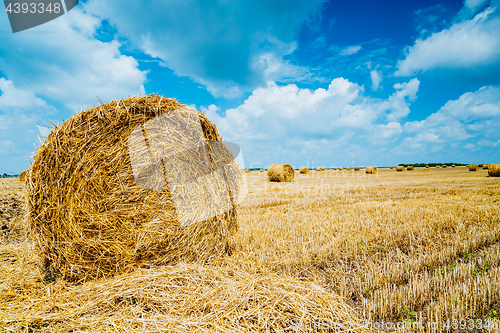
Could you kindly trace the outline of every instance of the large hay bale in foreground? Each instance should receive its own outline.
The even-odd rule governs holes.
[[[202,114],[184,107],[175,101],[155,94],[115,101],[77,113],[59,127],[55,127],[38,150],[27,174],[27,198],[28,220],[33,238],[47,272],[57,271],[68,279],[79,280],[112,275],[117,272],[158,265],[184,260],[202,262],[221,256],[231,249],[228,238],[237,228],[235,193],[230,193],[227,182],[216,174],[213,162],[231,164],[231,170],[225,174],[241,179],[239,168],[232,155],[222,143],[215,125]],[[215,151],[217,141],[224,151]],[[220,208],[218,198],[225,203]],[[191,149],[191,142],[199,142]],[[181,172],[172,173],[174,167]],[[171,133],[172,137],[164,138]]]
[[[406,167],[408,168],[405,168],[409,171],[413,171],[414,170],[414,166],[410,166],[412,165]]]
[[[25,180],[27,171],[22,171],[19,175],[19,180],[22,182],[26,181]]]
[[[293,182],[295,173],[293,167],[289,164],[274,164],[269,167],[268,172],[268,177],[269,181],[284,182]]]
[[[500,177],[500,164],[488,164],[488,176],[493,177]]]
[[[402,165],[396,167],[396,171],[404,171],[404,166],[400,166]]]
[[[365,170],[365,173],[368,174],[376,174],[377,172],[377,168],[374,166],[367,166]]]
[[[307,167],[302,167],[299,169],[299,173],[302,174],[308,174],[309,170]]]
[[[468,165],[469,171],[478,171],[478,165]]]

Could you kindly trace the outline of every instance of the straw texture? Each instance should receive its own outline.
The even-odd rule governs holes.
[[[274,164],[269,167],[268,172],[268,177],[269,181],[282,182],[293,182],[295,173],[293,167],[289,164]]]
[[[488,176],[493,177],[500,177],[500,164],[488,164]]]
[[[377,168],[374,166],[367,166],[365,170],[365,173],[368,174],[376,174],[377,172]]]
[[[204,221],[181,227],[169,188],[151,190],[137,186],[134,176],[129,155],[129,134],[149,120],[182,107],[176,101],[156,95],[148,95],[115,101],[77,113],[59,127],[55,126],[45,141],[39,148],[27,173],[27,218],[33,240],[42,259],[40,264],[48,273],[54,272],[72,280],[86,280],[132,270],[138,266],[147,267],[175,262],[181,259],[196,261],[206,261],[220,256],[230,251],[228,237],[237,230],[237,216],[235,204],[231,209]],[[206,142],[220,142],[221,138],[214,124],[200,113],[199,118]],[[205,206],[202,197],[187,197],[194,204],[191,213],[204,215],[200,208]],[[239,174],[237,165],[233,171]],[[184,147],[175,147],[181,151]],[[212,171],[214,166],[211,160]]]

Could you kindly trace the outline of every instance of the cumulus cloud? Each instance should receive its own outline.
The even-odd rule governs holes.
[[[420,72],[430,71],[434,69],[453,70],[462,70],[469,71],[468,75],[498,76],[500,69],[499,63],[500,55],[500,19],[498,8],[491,6],[471,18],[455,23],[447,29],[434,33],[425,39],[417,39],[413,46],[407,48],[405,59],[398,61],[396,76],[410,76]],[[465,8],[477,8],[485,1],[467,1]]]
[[[487,146],[483,143],[491,143],[491,145],[498,140],[498,134],[500,130],[500,88],[492,86],[483,87],[474,92],[468,92],[460,96],[458,99],[449,101],[436,112],[432,114],[422,121],[415,121],[407,122],[404,126],[404,131],[409,134],[416,134],[408,137],[401,143],[400,148],[411,147],[415,148],[415,144],[424,143],[436,144],[437,143],[447,143],[449,144],[471,139],[477,140],[477,145]],[[468,142],[463,148],[470,149],[475,148],[475,144]],[[420,145],[419,148],[426,149],[427,145]]]
[[[298,29],[313,16],[317,15],[324,0],[307,1],[303,0],[292,2],[281,0],[272,2],[261,0],[245,2],[212,1],[198,0],[176,1],[156,1],[145,3],[132,0],[112,0],[110,1],[90,1],[86,7],[88,12],[98,17],[107,19],[117,27],[119,33],[133,43],[137,48],[151,56],[163,60],[178,76],[187,76],[204,85],[215,96],[222,96],[229,98],[240,96],[244,91],[250,91],[261,84],[265,84],[266,79],[280,80],[278,67],[285,69],[284,76],[302,75],[303,71],[282,60],[283,56],[292,53],[296,47],[295,38]]]
[[[363,147],[374,144],[384,145],[398,138],[403,131],[401,124],[394,119],[405,118],[409,103],[416,98],[416,90],[418,90],[418,80],[414,79],[394,86],[395,92],[385,100],[373,98],[366,96],[363,87],[343,78],[336,78],[330,82],[327,88],[319,88],[315,90],[303,89],[294,84],[282,85],[269,81],[266,87],[258,88],[238,107],[225,110],[225,116],[216,105],[201,108],[216,125],[226,140],[240,144],[248,158],[257,160],[259,155],[263,160],[268,160],[270,151],[281,156],[285,150],[289,156],[320,156],[324,154],[333,154],[342,160],[355,153],[358,161],[370,155],[363,152],[359,149],[353,149],[357,145]]]

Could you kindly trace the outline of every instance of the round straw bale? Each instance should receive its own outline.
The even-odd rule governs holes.
[[[22,182],[26,181],[25,180],[27,171],[22,171],[19,175],[19,180]]]
[[[317,167],[315,171],[321,171],[321,168]]]
[[[374,166],[367,166],[365,170],[365,173],[368,174],[376,174],[377,172],[377,168]]]
[[[408,165],[406,169],[409,171],[413,171],[414,170],[414,166],[409,165],[409,167]]]
[[[251,173],[251,170],[250,169],[246,169],[245,172],[246,173]]]
[[[356,167],[355,166],[354,171],[359,171],[360,169],[360,167]]]
[[[452,167],[453,168],[457,167],[453,164]]]
[[[302,174],[308,174],[309,170],[307,167],[302,167],[299,169],[299,173]]]
[[[430,168],[430,166],[428,165],[426,165],[425,168]]]
[[[500,164],[488,164],[488,176],[493,177],[500,177]]]
[[[338,170],[338,168],[334,168],[333,170]]]
[[[488,169],[488,164],[484,164],[483,166],[483,170],[484,169],[488,170],[489,168]]]
[[[266,170],[264,169],[260,169],[260,172],[266,172]]]
[[[343,167],[339,167],[339,170],[343,170]]]
[[[269,167],[268,172],[268,177],[269,181],[284,182],[292,182],[294,179],[294,171],[293,167],[289,164],[274,164]]]
[[[478,164],[478,167],[481,168],[483,167],[483,164]]]
[[[442,165],[442,168],[447,168],[447,165],[445,164],[446,165]]]
[[[436,165],[435,168],[441,168],[441,165]]]
[[[472,165],[468,165],[469,171],[478,171],[478,165],[474,165],[476,164]]]
[[[396,167],[397,172],[398,171],[404,171],[404,166],[400,166],[402,165]]]
[[[390,167],[391,170],[396,168],[393,166]]]
[[[225,182],[213,181],[221,187],[209,187],[207,177],[193,178],[193,182],[186,183],[182,177],[196,175],[201,171],[214,171],[214,150],[206,148],[222,140],[214,124],[202,114],[184,107],[174,100],[153,94],[114,101],[77,113],[52,130],[37,152],[27,175],[27,218],[35,245],[40,255],[42,268],[47,272],[58,272],[65,278],[82,281],[146,267],[176,262],[180,260],[203,262],[219,257],[230,251],[229,236],[237,230],[236,206]],[[182,121],[165,130],[156,132],[148,126],[174,117],[181,113],[194,126],[199,143],[208,142],[198,148],[189,151],[182,145],[168,142],[163,136],[168,132],[184,134]],[[206,195],[204,189],[214,196],[220,195],[226,204],[221,211],[211,205],[213,197]],[[176,168],[182,168],[175,179],[168,177],[173,162]],[[241,179],[236,162],[231,160],[231,173]],[[203,169],[195,164],[197,153],[204,155]],[[142,165],[141,173],[137,173],[137,158],[149,160]],[[169,150],[150,149],[152,143]],[[170,188],[177,180],[186,185]],[[176,163],[181,159],[189,160],[184,164]],[[224,188],[228,200],[220,194]],[[134,149],[140,146],[140,151]]]
[[[326,171],[326,168],[324,167],[320,169],[322,170],[320,171]]]

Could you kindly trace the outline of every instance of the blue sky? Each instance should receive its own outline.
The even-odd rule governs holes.
[[[98,103],[97,96],[104,102],[139,94],[160,93],[201,110],[216,123],[225,140],[240,144],[247,167],[267,167],[273,163],[290,163],[295,167],[389,165],[426,162],[500,163],[500,0],[427,1],[291,1],[175,1],[89,0],[80,3],[64,16],[26,31],[12,34],[6,12],[0,14],[0,173],[18,173],[28,167],[30,157],[53,123],[59,123],[74,113]]]

